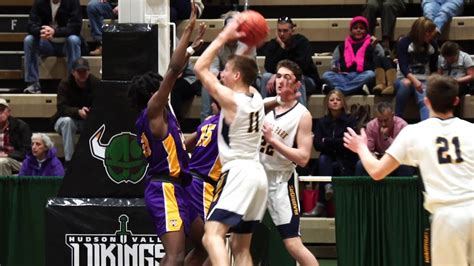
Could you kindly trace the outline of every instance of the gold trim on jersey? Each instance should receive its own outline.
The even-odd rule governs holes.
[[[178,177],[181,171],[178,156],[174,138],[170,133],[162,142],[163,146],[167,153],[168,154],[167,159],[169,171],[169,175],[173,177]]]

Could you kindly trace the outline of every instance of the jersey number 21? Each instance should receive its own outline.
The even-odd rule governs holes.
[[[449,152],[451,147],[450,146],[449,140],[443,137],[439,137],[435,140],[438,146],[437,155],[438,153],[438,160],[440,164],[453,163],[452,158]],[[463,162],[463,158],[461,156],[460,144],[459,139],[458,137],[453,137],[451,141],[451,142],[455,149],[455,154],[456,156],[455,163],[459,163]]]

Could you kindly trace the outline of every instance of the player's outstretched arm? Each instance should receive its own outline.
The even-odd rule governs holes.
[[[171,58],[169,65],[159,89],[153,94],[148,103],[148,116],[150,123],[150,128],[153,134],[158,137],[165,137],[167,130],[167,122],[164,110],[168,102],[168,98],[171,91],[174,86],[177,79],[187,63],[190,55],[187,54],[186,49],[196,22],[197,11],[193,1],[192,8],[192,12],[188,23],[179,41],[178,45]],[[201,24],[198,38],[204,34],[205,26]],[[202,45],[202,40],[200,42]]]
[[[291,147],[286,145],[277,139],[273,137],[272,128],[268,124],[264,124],[263,130],[265,141],[269,144],[273,146],[273,148],[289,160],[293,162],[302,167],[306,166],[309,161],[311,156],[312,142],[312,118],[310,112],[305,112],[300,119],[296,136],[296,147]]]
[[[236,40],[243,36],[244,34],[238,31],[239,26],[242,22],[241,18],[238,14],[233,16],[232,20],[225,27],[213,42],[208,47],[199,58],[196,63],[194,68],[196,76],[200,79],[203,86],[209,93],[220,105],[224,109],[229,110],[236,109],[235,103],[233,99],[233,91],[220,83],[216,76],[209,70],[213,59],[217,54],[220,48],[224,46],[229,41]]]
[[[380,180],[384,178],[389,174],[395,170],[401,164],[390,155],[386,153],[383,157],[379,160],[370,152],[367,146],[367,138],[364,129],[361,129],[361,134],[359,135],[351,128],[348,127],[343,139],[345,147],[358,154],[361,161],[365,169],[374,180]]]

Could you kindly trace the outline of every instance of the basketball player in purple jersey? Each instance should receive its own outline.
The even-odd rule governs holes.
[[[217,144],[218,124],[220,116],[217,104],[213,102],[212,107],[214,115],[208,117],[199,125],[196,132],[186,139],[186,146],[188,150],[193,152],[188,166],[193,177],[191,185],[187,186],[186,190],[189,194],[190,215],[191,229],[190,236],[194,243],[200,242],[200,247],[193,250],[193,256],[188,254],[185,261],[185,265],[202,265],[207,257],[207,253],[202,246],[201,242],[204,232],[204,225],[206,218],[214,193],[215,189],[221,173],[221,166]],[[194,261],[189,261],[187,257],[197,259]],[[196,254],[201,251],[205,252]]]
[[[196,10],[193,3],[192,13],[189,22],[182,35],[178,45],[171,58],[170,64],[158,90],[155,89],[159,83],[159,78],[158,74],[150,72],[142,76],[133,78],[129,93],[139,108],[145,107],[136,122],[138,140],[143,149],[143,153],[150,166],[146,177],[145,202],[154,222],[157,233],[163,244],[165,251],[165,257],[160,261],[160,265],[182,265],[184,261],[185,249],[185,234],[189,229],[187,194],[184,187],[191,182],[191,177],[188,164],[189,158],[187,154],[179,124],[168,103],[168,97],[177,79],[187,62],[194,48],[198,47],[203,43],[201,39],[205,29],[205,25],[200,25],[199,33],[192,46],[193,49],[186,49],[196,22]]]

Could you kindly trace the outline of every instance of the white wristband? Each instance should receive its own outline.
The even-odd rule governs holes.
[[[278,95],[278,96],[275,97],[276,101],[278,104],[279,105],[284,105],[284,103],[281,98],[282,97]]]
[[[186,52],[190,55],[192,56],[195,52],[195,50],[191,47],[193,46],[189,46],[188,48],[187,46]]]

